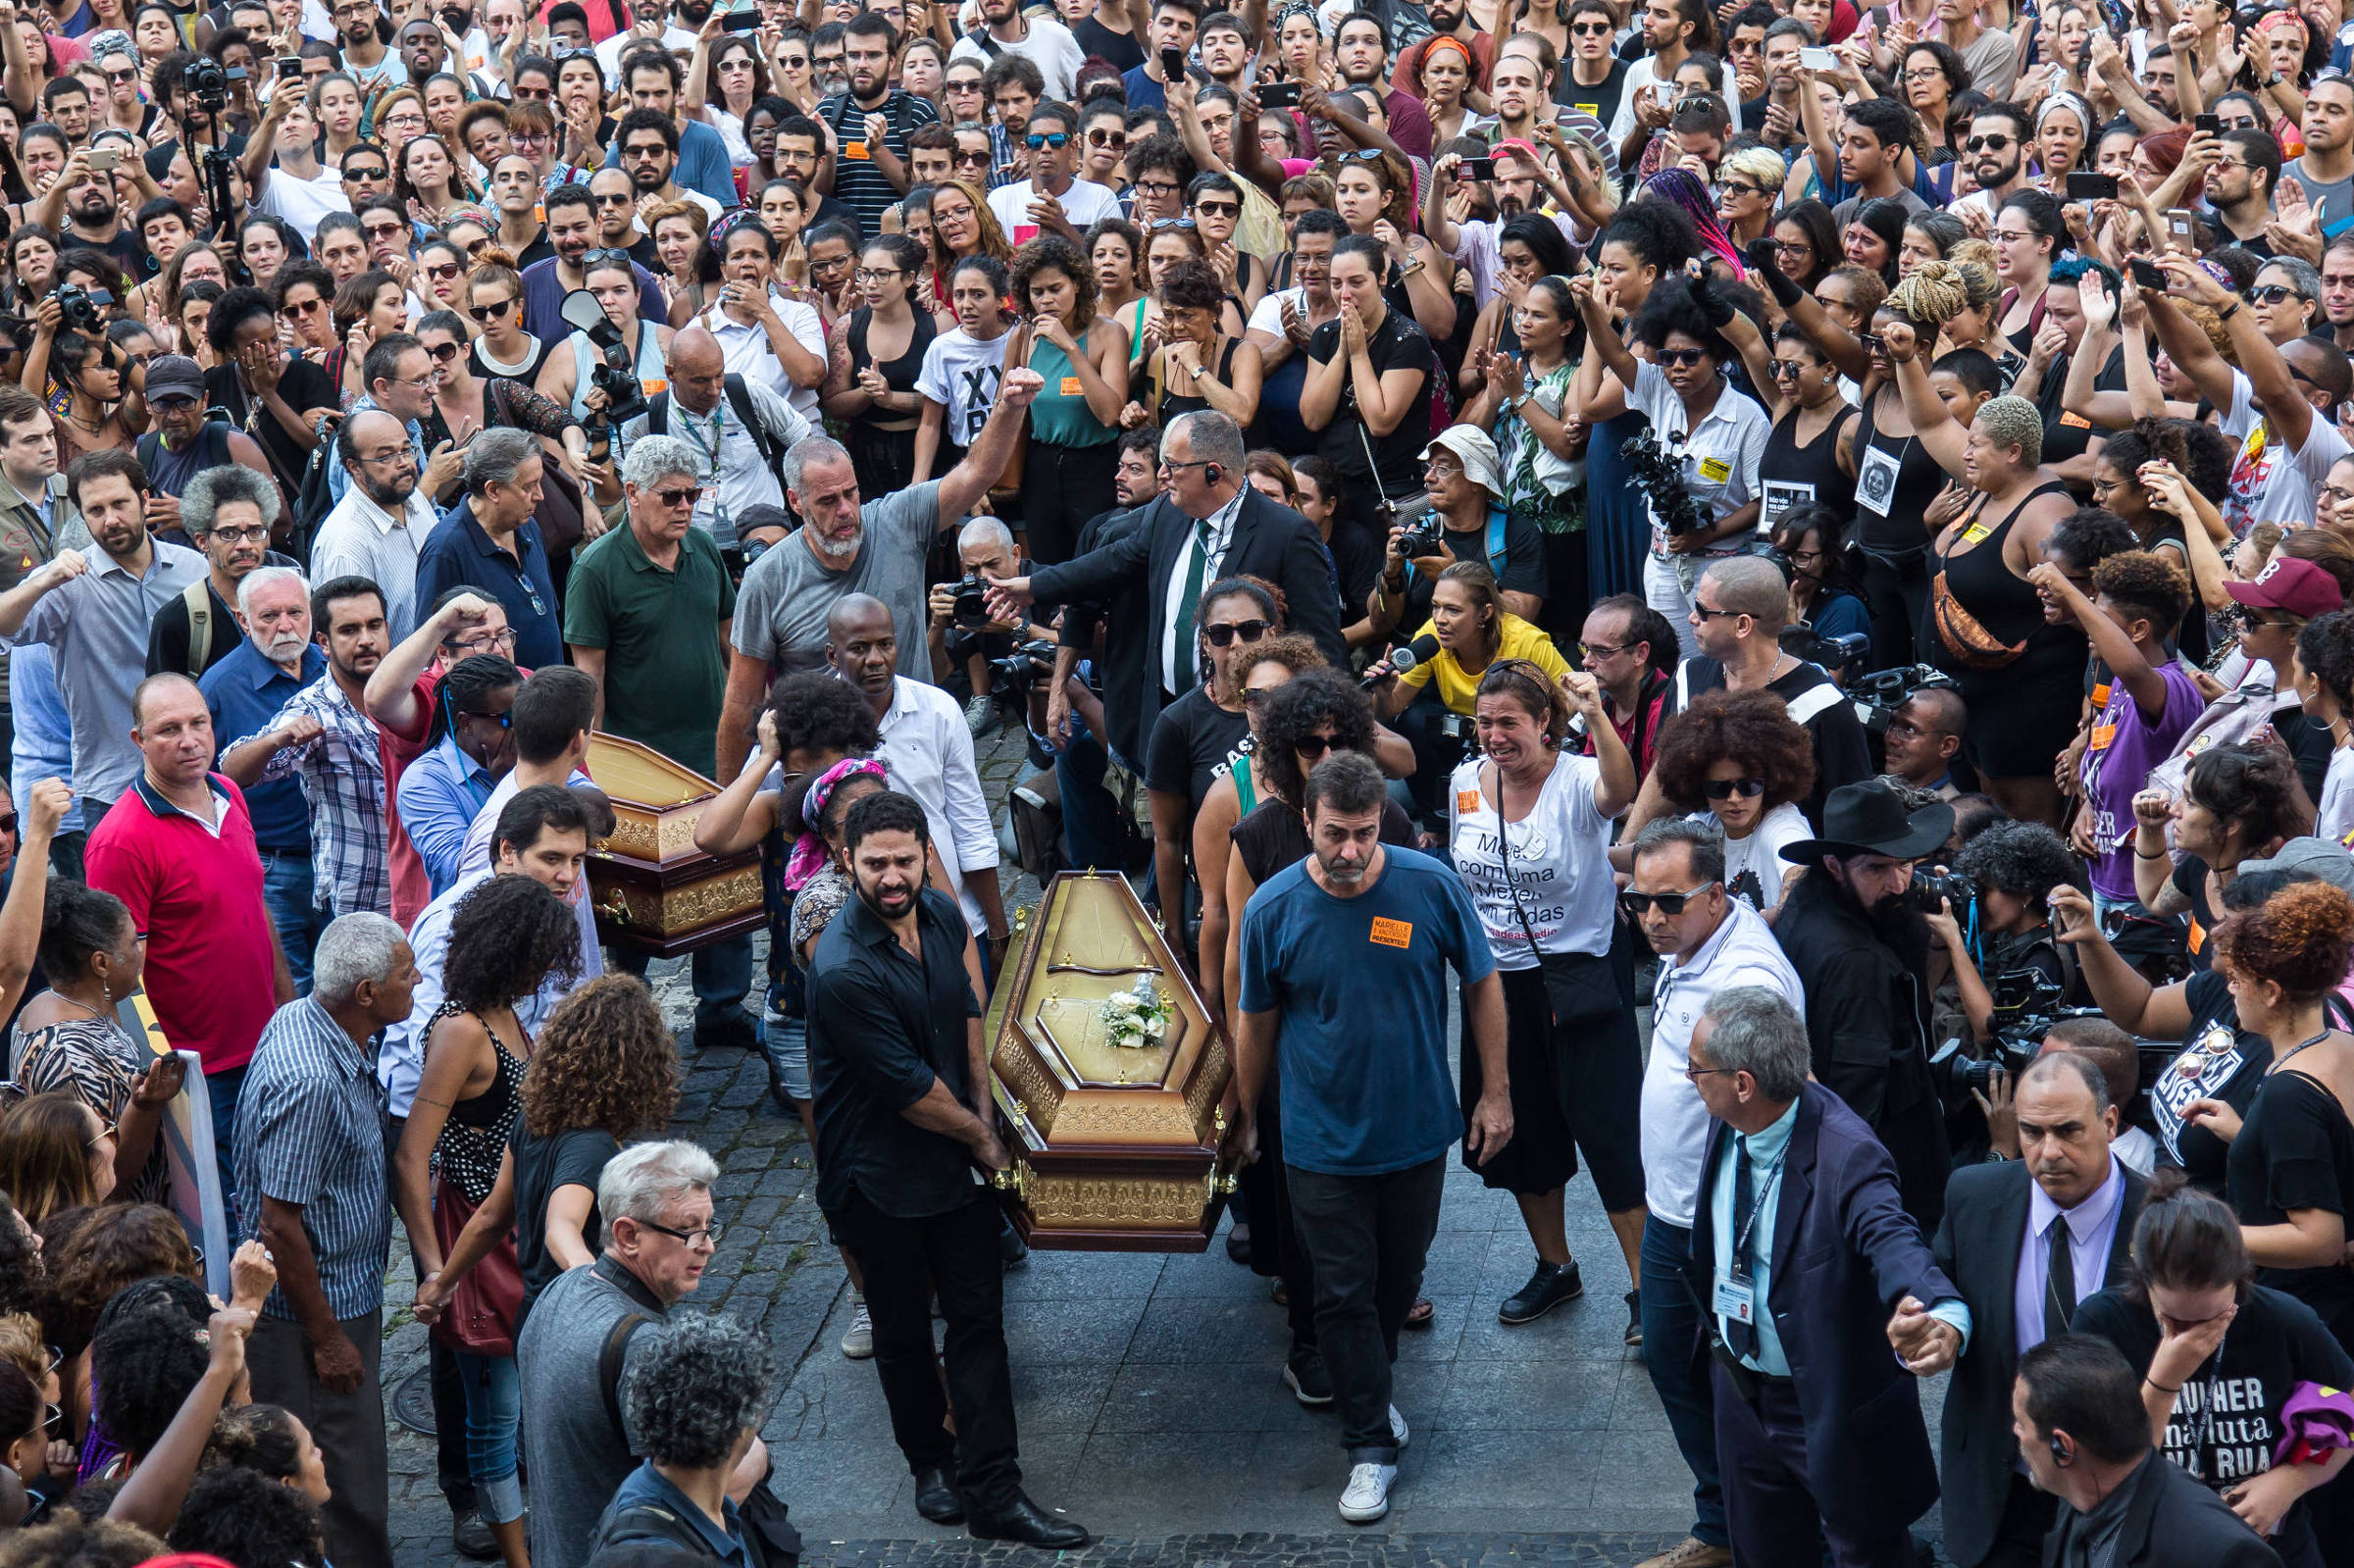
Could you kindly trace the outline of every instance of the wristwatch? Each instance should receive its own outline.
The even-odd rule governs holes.
[[[1533,396],[1533,390],[1524,387],[1518,394],[1508,400],[1508,408],[1516,415]]]

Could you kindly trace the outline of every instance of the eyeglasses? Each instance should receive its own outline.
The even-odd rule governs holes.
[[[1182,187],[1174,181],[1137,179],[1132,188],[1139,194],[1155,197],[1179,193]]]
[[[1736,1068],[1694,1068],[1687,1063],[1686,1068],[1682,1070],[1687,1079],[1696,1081],[1700,1077],[1737,1074],[1741,1070]]]
[[[1966,150],[1972,152],[1987,151],[2000,151],[2015,144],[2017,138],[1997,133],[1985,133],[1970,136],[1964,144]]]
[[[266,543],[272,534],[269,526],[259,524],[242,528],[216,526],[210,532],[211,537],[236,542]],[[13,816],[8,819],[12,825],[14,821]]]
[[[2249,302],[2259,305],[2276,305],[2287,300],[2302,297],[2294,287],[2282,284],[2268,284],[2250,288],[2245,296]]]
[[[717,1221],[691,1231],[683,1231],[647,1220],[636,1221],[645,1229],[670,1237],[691,1247],[699,1243],[706,1243],[715,1248],[723,1237],[725,1227]]]
[[[1069,133],[1062,131],[1047,133],[1029,133],[1025,138],[1025,143],[1032,151],[1048,148],[1059,150],[1069,142]]]
[[[2316,491],[2317,497],[2338,504],[2354,501],[2354,490],[2332,484],[2325,484]]]
[[[1256,688],[1247,688],[1243,694],[1243,700],[1246,708],[1256,707],[1268,699],[1280,686],[1267,686]]]
[[[1663,349],[1658,351],[1659,362],[1663,367],[1685,368],[1696,367],[1709,357],[1707,351],[1699,349]]]
[[[488,722],[503,730],[512,729],[512,712],[493,713],[475,710],[458,710],[461,717]]]
[[[486,652],[495,649],[512,650],[517,640],[517,634],[511,628],[493,632],[484,631],[471,633],[464,638],[449,640],[444,646],[470,654]]]
[[[1718,884],[1712,882],[1683,892],[1650,894],[1628,889],[1619,894],[1620,900],[1629,913],[1639,917],[1656,905],[1661,913],[1671,918],[1684,913],[1688,903]]]
[[[1629,645],[1591,644],[1580,642],[1578,646],[1582,658],[1589,661],[1617,656],[1627,651]]]
[[[1788,241],[1777,239],[1773,243],[1777,256],[1800,255],[1811,255],[1815,249],[1808,241]]]
[[[426,350],[431,358],[437,363],[446,364],[453,362],[461,351],[459,345],[453,342],[426,345]]]
[[[470,307],[467,314],[478,324],[486,325],[503,317],[516,302],[515,298],[511,297],[491,302],[485,306]]]
[[[683,506],[691,506],[699,500],[705,492],[701,485],[691,486],[656,489],[648,492],[664,506],[673,509]]]
[[[372,467],[389,464],[404,460],[414,460],[413,448],[403,445],[397,447],[384,448],[372,453],[360,453],[360,461]],[[431,379],[422,381],[397,383],[416,387],[421,389],[431,384]]]
[[[1213,647],[1222,648],[1230,646],[1238,639],[1245,643],[1256,643],[1272,630],[1272,623],[1265,620],[1252,619],[1228,624],[1207,625],[1202,628],[1203,635]]]
[[[904,276],[903,271],[896,269],[881,269],[859,268],[854,274],[854,280],[860,283],[883,282]]]
[[[1992,233],[1992,240],[2002,244],[2014,244],[2028,243],[2041,236],[2024,231],[2006,231],[1996,228]]]
[[[1743,778],[1732,780],[1710,780],[1704,782],[1703,790],[1706,797],[1712,800],[1723,800],[1738,796],[1745,799],[1755,798],[1763,794],[1767,783],[1761,779]]]

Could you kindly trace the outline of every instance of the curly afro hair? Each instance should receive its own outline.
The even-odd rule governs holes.
[[[94,1413],[114,1441],[134,1455],[144,1455],[158,1442],[182,1403],[204,1375],[210,1356],[200,1333],[181,1312],[167,1309],[130,1312],[100,1330],[92,1347],[91,1362]]]
[[[38,1313],[54,1343],[69,1360],[88,1346],[103,1312],[115,1295],[132,1283],[157,1275],[177,1275],[192,1281],[199,1277],[196,1257],[182,1225],[172,1211],[156,1204],[109,1204],[51,1217],[42,1227],[48,1283]]]
[[[2059,885],[2075,884],[2078,868],[2065,841],[2052,829],[2038,822],[1999,821],[1966,842],[1953,868],[1981,886],[1995,889],[2039,909],[2048,893]]]
[[[2277,985],[2290,1003],[2308,1004],[2334,989],[2354,967],[2354,898],[2332,885],[2301,882],[2281,890],[2261,907],[2228,917],[2216,931],[2216,962],[2238,975]]]
[[[1252,762],[1263,791],[1288,802],[1300,802],[1305,782],[1298,768],[1298,742],[1329,728],[1336,748],[1369,753],[1375,724],[1370,700],[1352,677],[1328,667],[1303,671],[1273,693],[1259,717],[1260,743]]]
[[[777,1366],[766,1338],[724,1313],[680,1315],[651,1336],[626,1391],[628,1427],[640,1440],[646,1456],[657,1463],[694,1469],[709,1469],[729,1461],[742,1435],[764,1421]]]
[[[1612,243],[1622,246],[1641,263],[1657,269],[1663,277],[1698,253],[1700,239],[1690,217],[1672,203],[1661,200],[1637,200],[1621,206],[1599,236],[1594,250],[1597,255]]]
[[[2081,572],[2095,570],[2100,562],[2112,555],[2136,548],[2139,542],[2131,527],[2108,509],[2088,506],[2077,509],[2055,525],[2047,538],[2044,549],[2046,559],[2062,560]]]
[[[165,1543],[141,1529],[105,1517],[101,1511],[86,1514],[76,1511],[76,1504],[94,1500],[89,1487],[78,1489],[65,1507],[52,1515],[49,1524],[0,1535],[0,1568],[135,1568],[166,1553]]]
[[[1709,809],[1704,787],[1709,768],[1715,760],[1731,758],[1766,782],[1764,810],[1804,798],[1813,786],[1816,771],[1812,739],[1805,728],[1790,718],[1785,701],[1766,690],[1733,692],[1721,688],[1703,693],[1660,731],[1655,769],[1663,791],[1680,810],[1696,812]]]
[[[678,1099],[677,1055],[672,1035],[643,982],[626,975],[608,974],[574,988],[543,1023],[521,1087],[525,1131],[533,1137],[549,1137],[568,1129],[592,1128],[605,1131],[619,1142],[662,1128]]]
[[[880,745],[879,723],[869,703],[852,687],[829,671],[806,671],[781,679],[772,689],[767,707],[775,716],[775,729],[782,753],[868,755]]]
[[[447,1000],[472,1013],[507,1006],[534,993],[549,976],[575,977],[582,964],[579,923],[572,909],[554,892],[531,877],[514,875],[491,877],[466,895],[454,913],[444,966],[444,990]]]
[[[2165,554],[2137,549],[2110,554],[2094,568],[2094,589],[2129,616],[2147,620],[2159,635],[2171,634],[2181,622],[2192,601],[2192,587],[2186,573]]]
[[[169,1538],[174,1551],[215,1555],[239,1568],[286,1568],[290,1565],[322,1565],[326,1560],[319,1509],[300,1491],[255,1471],[231,1464],[201,1472],[191,1484]]]
[[[1098,286],[1094,271],[1069,242],[1054,234],[1042,234],[1017,250],[1009,275],[1010,293],[1016,303],[1028,309],[1031,303],[1029,290],[1032,279],[1043,270],[1062,272],[1075,293],[1072,315],[1083,327],[1095,317]]]

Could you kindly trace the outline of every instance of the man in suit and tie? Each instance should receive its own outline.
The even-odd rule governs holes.
[[[1124,758],[1142,758],[1160,709],[1200,684],[1194,620],[1202,590],[1221,578],[1248,574],[1279,585],[1286,598],[1288,629],[1311,636],[1335,667],[1349,662],[1326,549],[1312,523],[1261,495],[1245,481],[1246,447],[1240,428],[1228,416],[1203,410],[1174,418],[1162,435],[1160,473],[1165,489],[1139,528],[1062,565],[1041,568],[1030,577],[993,581],[991,611],[1002,618],[1035,602],[1107,601],[1111,624],[1142,625],[1146,636],[1108,639],[1103,703],[1113,750]]]
[[[1834,1568],[1910,1568],[1916,1557],[1908,1527],[1937,1496],[1937,1481],[1913,1375],[1941,1372],[1969,1340],[1970,1315],[1900,1203],[1893,1164],[1885,1148],[1834,1093],[1810,1081],[1806,1025],[1782,994],[1761,986],[1735,986],[1713,995],[1688,1046],[1686,1071],[1716,1122],[1703,1162],[1688,1273],[1695,1295],[1707,1305],[1718,1467],[1730,1535],[1744,1568],[1821,1568],[1827,1550]],[[1927,1304],[1919,1354],[1900,1363],[1871,1331],[1905,1297]]]
[[[2044,1545],[2041,1561],[2050,1568],[2278,1568],[2281,1559],[2215,1492],[2156,1451],[2134,1370],[2114,1343],[2089,1336],[2066,1335],[2043,1341],[2021,1355],[2012,1397],[2014,1438],[2037,1488],[2055,1497],[2060,1519]]]
[[[1933,1250],[1938,1265],[1959,1288],[1974,1324],[1970,1344],[1956,1364],[1942,1413],[1942,1513],[1945,1552],[1964,1568],[2037,1568],[2058,1506],[2052,1493],[2036,1489],[2010,1431],[2013,1385],[2021,1353],[2069,1331],[2077,1302],[2124,1277],[2133,1227],[2148,1186],[2111,1152],[2118,1119],[2104,1072],[2090,1058],[2064,1049],[2040,1054],[2022,1073],[2014,1095],[2021,1157],[1966,1167],[1953,1174]],[[1917,1299],[1906,1299],[1888,1325],[1888,1339],[1900,1355],[1919,1354],[1927,1318]]]

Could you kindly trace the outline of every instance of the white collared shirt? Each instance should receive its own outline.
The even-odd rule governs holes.
[[[924,808],[932,840],[972,932],[986,934],[985,914],[965,884],[974,873],[994,873],[999,862],[998,843],[977,771],[972,736],[959,704],[939,687],[896,676],[892,703],[880,720],[881,743],[874,755],[885,765],[894,788],[914,798]]]
[[[814,425],[818,417],[818,389],[795,386],[787,375],[764,328],[757,322],[747,325],[736,322],[715,305],[698,315],[695,323],[713,335],[722,348],[724,369],[742,377],[747,384],[765,387],[787,402],[797,413]],[[792,336],[822,364],[828,361],[829,351],[821,319],[814,307],[772,291],[770,302]]]
[[[1179,647],[1177,639],[1180,616],[1192,608],[1181,604],[1191,560],[1191,541],[1176,553],[1167,589],[1159,660],[1163,689],[1174,695],[1182,695],[1198,683],[1193,650]],[[1206,520],[1210,539],[1200,587],[1204,590],[1218,579],[1245,495],[1251,492],[1246,487]],[[1188,519],[1189,527],[1197,521]]]
[[[411,491],[399,513],[390,512],[368,497],[356,481],[320,526],[312,547],[312,581],[316,585],[344,575],[357,575],[374,581],[384,592],[390,639],[397,644],[417,627],[416,583],[419,555],[439,520],[430,500],[420,488]]]
[[[1714,407],[1692,428],[1683,403],[1662,368],[1647,361],[1639,361],[1636,385],[1628,390],[1627,405],[1648,415],[1661,446],[1681,458],[1684,487],[1713,524],[1742,507],[1758,495],[1761,463],[1772,424],[1757,401],[1723,384]],[[1666,556],[1664,529],[1647,501],[1654,556]],[[1698,553],[1705,557],[1736,554],[1744,547],[1739,540],[1723,540]]]

